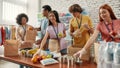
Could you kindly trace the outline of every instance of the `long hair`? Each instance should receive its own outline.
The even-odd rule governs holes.
[[[100,6],[99,11],[99,21],[101,21],[102,23],[103,20],[100,15],[100,9],[104,9],[108,10],[108,11],[110,14],[111,19],[113,20],[117,19],[112,9],[108,4],[103,4],[105,5]]]
[[[54,10],[52,11],[50,11],[49,14],[52,13],[55,15],[56,21],[58,23],[60,23],[59,16],[58,12]],[[49,25],[52,25],[52,23],[49,19]]]

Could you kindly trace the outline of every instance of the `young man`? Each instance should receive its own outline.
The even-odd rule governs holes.
[[[43,39],[44,35],[45,35],[46,29],[49,23],[48,18],[48,13],[52,10],[50,6],[49,5],[45,5],[41,8],[43,8],[42,11],[43,16],[45,17],[41,22],[41,26],[38,28],[36,29],[39,31],[41,31],[41,39],[37,40],[36,43],[36,44],[40,44],[42,39]],[[46,50],[46,46],[47,46],[46,44],[45,48]]]

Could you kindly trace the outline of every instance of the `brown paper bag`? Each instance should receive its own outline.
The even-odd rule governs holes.
[[[26,30],[25,41],[30,41],[34,43],[36,39],[37,33],[37,31],[35,30]]]
[[[80,48],[76,47],[68,46],[67,51],[68,55],[72,56],[77,52],[83,48]],[[90,50],[87,50],[87,53],[80,58],[83,60],[87,60],[87,62],[90,58]]]
[[[60,45],[59,46],[59,41],[55,39],[49,39],[48,49],[52,52],[55,51],[59,51]]]
[[[18,47],[20,43],[16,40],[5,40],[4,47],[4,56],[18,56]]]
[[[19,45],[19,49],[32,48],[33,46],[33,42],[31,41],[24,41],[26,42],[22,43]]]

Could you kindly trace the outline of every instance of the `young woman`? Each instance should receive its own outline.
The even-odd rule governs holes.
[[[20,41],[21,45],[28,45],[28,44],[32,42],[28,42],[24,40],[26,39],[24,38],[26,34],[26,30],[28,30],[30,28],[34,29],[33,28],[32,26],[27,24],[28,20],[29,20],[27,15],[23,13],[22,13],[18,15],[16,19],[17,24],[19,25],[16,32],[16,39]],[[24,66],[22,65],[20,65],[20,68],[24,68]],[[20,45],[20,48],[18,49],[22,49]],[[26,68],[28,68],[27,65]]]
[[[48,17],[49,21],[49,25],[46,30],[46,33],[41,43],[40,48],[36,53],[35,55],[34,53],[34,56],[38,54],[40,51],[41,49],[42,51],[42,49],[45,44],[47,40],[48,37],[50,43],[51,39],[59,40],[59,47],[54,50],[56,50],[62,52],[60,53],[65,53],[66,52],[66,48],[67,46],[65,44],[65,40],[63,39],[66,35],[65,30],[65,25],[62,23],[60,23],[59,16],[57,12],[58,11],[50,11]],[[54,48],[57,46],[54,46],[54,44],[50,47]],[[58,35],[61,33],[61,36]],[[51,50],[51,49],[48,50],[52,51]],[[49,48],[49,46],[47,47]],[[48,45],[49,45],[49,44],[48,43]]]
[[[69,46],[68,49],[83,48],[86,43],[90,37],[90,34],[94,33],[93,32],[93,27],[92,20],[90,19],[91,18],[85,15],[83,15],[81,14],[83,10],[82,9],[78,4],[74,4],[69,7],[69,11],[73,16],[73,17],[70,21],[69,27],[70,25],[69,29],[70,27],[70,35],[71,35],[73,39],[73,43],[72,46]],[[88,53],[85,55],[89,55],[85,58],[85,60],[89,60],[90,53],[88,49]],[[68,51],[70,51],[69,49]]]
[[[80,14],[82,13],[82,9],[78,4],[74,4],[69,7],[69,11],[73,16],[73,17],[70,21],[70,26],[69,24],[70,28],[69,26],[70,30],[70,33],[73,38],[74,42],[73,40],[73,45],[71,46],[82,48],[90,37],[90,34],[93,33],[93,28],[92,30],[93,26],[92,21],[90,18],[90,17]]]
[[[20,42],[24,44],[24,43],[28,43],[27,42],[23,40],[26,40],[24,38],[26,33],[26,29],[27,30],[30,28],[34,29],[33,28],[32,26],[27,24],[28,20],[29,20],[27,15],[23,13],[22,13],[18,15],[16,19],[17,24],[19,25],[16,32],[16,39],[20,41]]]
[[[92,44],[93,44],[97,37],[100,32],[102,36],[102,40],[106,41],[107,42],[111,42],[112,41],[116,42],[120,42],[120,20],[118,20],[114,14],[112,8],[107,4],[102,5],[99,9],[99,21],[100,21],[97,26],[92,36],[87,42],[83,48],[83,49],[74,54],[74,56],[79,56],[80,57],[84,54],[85,54],[87,49],[89,49]]]

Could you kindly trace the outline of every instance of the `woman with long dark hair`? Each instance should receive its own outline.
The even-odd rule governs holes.
[[[50,51],[57,51],[63,53],[64,53],[65,50],[66,52],[66,48],[67,48],[65,44],[65,42],[63,38],[66,36],[65,29],[65,25],[64,24],[60,22],[58,12],[56,11],[50,11],[48,17],[49,21],[49,25],[46,30],[46,33],[41,43],[40,48],[33,57],[34,59],[34,56],[38,55],[39,52],[41,51],[47,40],[48,37],[50,43],[51,40],[51,39],[54,40],[52,39],[60,41],[58,42],[59,46],[57,48],[55,45],[56,41],[53,45],[49,45],[51,43],[48,44],[48,48]]]

